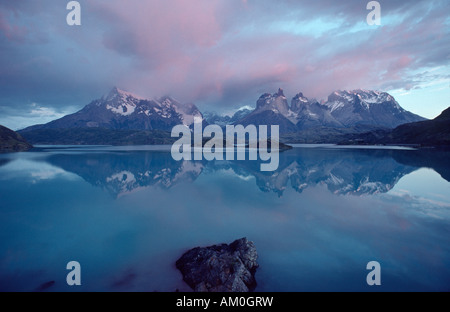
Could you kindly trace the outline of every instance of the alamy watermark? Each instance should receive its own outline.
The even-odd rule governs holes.
[[[210,125],[203,128],[202,118],[195,118],[194,123],[193,130],[184,125],[178,125],[173,128],[171,135],[174,138],[180,138],[172,145],[171,152],[172,158],[177,161],[186,160],[206,160],[210,161],[215,160],[246,160],[247,153],[250,161],[254,161],[258,160],[258,155],[260,160],[267,163],[261,163],[260,168],[261,171],[276,171],[279,166],[279,125],[270,125],[270,140],[267,125],[261,125],[257,127],[254,125],[249,125],[245,127],[241,125],[226,125],[225,132],[219,125]]]
[[[375,261],[372,261],[367,264],[366,269],[371,271],[367,276],[366,281],[369,286],[381,286],[381,266],[379,262]]]
[[[79,2],[77,1],[71,1],[67,4],[66,9],[70,11],[67,15],[66,20],[67,24],[70,26],[80,26],[81,24],[81,6]]]
[[[371,10],[367,16],[366,20],[368,25],[372,26],[377,25],[377,26],[381,25],[381,6],[379,2],[377,1],[371,1],[367,4],[366,8],[367,10]]]
[[[66,281],[69,286],[81,286],[81,266],[79,262],[75,261],[72,261],[67,264],[66,269],[71,271],[67,274]]]

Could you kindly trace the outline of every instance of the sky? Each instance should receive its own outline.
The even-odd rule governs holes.
[[[0,0],[0,124],[16,130],[35,124],[44,123],[77,111],[107,93],[114,86],[150,99],[170,95],[182,102],[193,102],[202,110],[228,114],[243,106],[254,106],[262,93],[275,93],[281,86],[289,100],[299,92],[310,98],[324,99],[335,90],[363,89],[385,91],[393,95],[402,107],[427,118],[434,118],[450,105],[450,0],[417,0],[413,1],[381,0],[381,25],[368,26],[366,19],[369,12],[366,0],[304,0],[81,0],[81,26],[69,26],[66,21],[68,0]]]

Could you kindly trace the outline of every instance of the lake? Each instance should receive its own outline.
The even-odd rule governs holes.
[[[450,291],[450,151],[371,147],[353,148],[323,145],[311,146],[300,145],[280,154],[280,166],[276,172],[261,172],[258,161],[173,161],[168,146],[119,147],[84,146],[42,146],[32,152],[0,155],[0,291],[150,291],[171,292],[177,290],[190,291],[175,266],[176,260],[186,251],[195,247],[226,243],[245,237],[254,242],[258,252],[257,291],[265,292],[334,291]],[[81,263],[82,286],[70,287],[66,284],[67,264],[70,260]],[[381,286],[368,286],[365,280],[370,271],[365,268],[370,261],[378,261],[381,266]]]

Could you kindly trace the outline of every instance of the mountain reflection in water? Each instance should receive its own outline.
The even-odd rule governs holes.
[[[230,170],[236,175],[247,179],[254,178],[259,189],[264,192],[274,192],[281,197],[287,188],[291,187],[300,193],[307,188],[317,185],[325,185],[333,194],[361,196],[387,192],[393,188],[402,177],[422,167],[432,168],[448,181],[450,181],[450,171],[447,161],[450,157],[450,151],[418,150],[352,149],[328,148],[295,148],[280,154],[280,167],[274,172],[261,172],[259,161],[174,161],[168,152],[156,151],[98,152],[53,154],[45,159],[48,163],[78,175],[91,184],[107,191],[114,197],[119,197],[128,193],[148,187],[170,188],[178,183],[194,182],[203,172],[213,172],[221,170]]]

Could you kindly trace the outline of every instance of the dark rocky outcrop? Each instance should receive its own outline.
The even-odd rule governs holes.
[[[25,140],[21,135],[10,129],[0,125],[0,153],[3,152],[5,153],[26,151],[32,148],[32,145],[25,141]]]
[[[402,145],[418,147],[450,147],[450,106],[439,116],[432,120],[421,121],[412,123],[403,124],[392,130],[384,131],[370,132],[359,134],[351,135],[347,138],[338,143],[342,145],[348,144],[371,145],[381,144],[392,145]]]
[[[258,267],[257,258],[257,252],[253,242],[248,241],[246,237],[233,242],[229,245],[225,244],[212,246],[203,248],[198,247],[190,250],[183,255],[176,263],[177,268],[181,271],[184,280],[195,292],[245,292],[252,291],[256,287],[255,272]]]
[[[383,143],[394,144],[402,143],[405,144],[417,144],[423,146],[450,146],[450,106],[440,115],[434,119],[430,120],[406,124],[400,126],[395,129],[383,139]]]
[[[49,281],[47,282],[42,284],[34,290],[37,292],[42,292],[46,291],[54,286],[56,282],[54,281]]]

